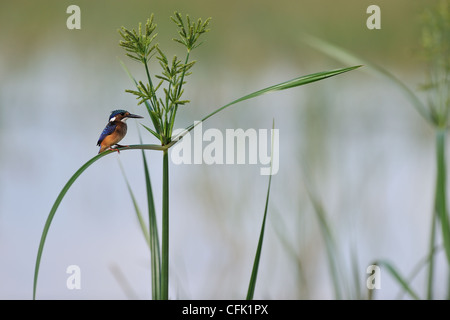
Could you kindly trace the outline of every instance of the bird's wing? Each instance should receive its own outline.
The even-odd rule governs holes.
[[[113,133],[116,127],[116,124],[110,123],[108,123],[101,134],[97,143],[97,146],[100,146],[101,142],[105,139],[105,137]]]

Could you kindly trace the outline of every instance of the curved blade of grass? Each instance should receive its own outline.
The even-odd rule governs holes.
[[[311,74],[295,78],[291,80],[262,89],[249,94],[235,100],[219,108],[206,116],[199,122],[197,124],[204,121],[223,110],[237,103],[247,100],[269,93],[288,89],[322,80],[362,67],[361,63],[360,65],[344,68],[321,72]],[[182,132],[172,139],[175,142],[179,141],[183,136],[194,128],[196,124],[193,124],[186,128],[186,131]],[[118,60],[129,77],[137,87],[138,84],[125,65],[119,58]],[[146,106],[156,128],[157,128],[158,122],[154,120],[150,105],[145,101]],[[160,140],[160,137],[157,132],[145,126],[144,127],[152,134]]]
[[[302,34],[302,41],[314,48],[335,59],[344,63],[355,64],[359,64],[369,67],[365,70],[381,75],[395,85],[400,91],[404,93],[406,97],[417,111],[428,121],[433,124],[434,122],[432,116],[429,112],[426,107],[416,95],[401,81],[388,71],[380,66],[365,60],[342,48],[314,36],[307,34]]]
[[[382,260],[377,261],[372,264],[380,266],[384,266],[386,269],[391,275],[399,284],[413,299],[420,300],[420,299],[419,295],[415,292],[404,278],[400,274],[394,266],[390,263],[386,261]],[[371,291],[374,291],[369,289],[369,298],[371,295]]]
[[[221,107],[204,117],[198,124],[204,121],[223,110],[233,105],[243,101],[258,97],[262,95],[277,91],[285,90],[318,81],[341,74],[358,68],[362,66],[362,65],[355,66],[327,71],[315,73],[304,76],[298,77],[291,80],[262,89],[249,94],[235,100]],[[186,130],[175,137],[174,140],[177,141],[184,135],[188,132],[192,130],[197,124],[193,124],[186,128]]]
[[[269,179],[264,212],[263,220],[260,233],[257,249],[254,261],[253,267],[246,299],[251,300],[253,299],[259,265],[262,248],[265,229],[266,220],[268,208],[269,199],[271,183],[272,175],[272,167],[273,151],[271,157],[270,172]],[[272,146],[271,150],[273,150],[273,136],[271,142]],[[272,128],[274,130],[274,120]]]
[[[45,223],[38,250],[35,267],[33,287],[33,300],[36,296],[37,283],[41,258],[42,256],[46,238],[52,221],[57,210],[61,202],[65,195],[76,180],[84,171],[94,163],[101,158],[114,152],[116,152],[111,150],[109,150],[99,154],[95,156],[89,160],[77,170],[67,182],[62,189],[55,201],[52,207]],[[119,148],[120,151],[130,150],[134,149],[149,150],[166,150],[169,146],[169,145],[162,147],[158,145],[129,145],[131,146],[123,147]]]

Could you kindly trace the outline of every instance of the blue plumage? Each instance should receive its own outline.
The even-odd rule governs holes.
[[[102,141],[106,138],[105,137],[113,133],[117,125],[117,124],[113,122],[109,122],[104,129],[101,134],[97,143],[97,146],[100,146]]]

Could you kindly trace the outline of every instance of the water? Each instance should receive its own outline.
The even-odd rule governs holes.
[[[271,129],[273,118],[280,134],[280,170],[273,178],[268,219],[255,299],[335,299],[322,232],[307,190],[320,200],[336,241],[342,284],[346,298],[355,298],[355,278],[365,293],[366,269],[376,259],[389,259],[406,277],[427,253],[433,200],[435,166],[433,132],[396,89],[382,80],[358,71],[303,87],[268,95],[234,106],[204,123],[204,129]],[[50,30],[46,38],[21,64],[4,50],[1,60],[0,119],[0,255],[0,299],[31,299],[35,260],[43,227],[52,205],[64,184],[77,169],[99,151],[95,144],[112,109],[123,108],[146,117],[141,123],[150,124],[147,114],[124,89],[131,88],[131,83],[116,58],[116,51],[110,54],[96,41],[80,50],[79,43],[59,38],[58,46],[53,46]],[[145,185],[140,152],[128,151],[102,158],[81,175],[62,201],[49,231],[40,269],[37,297],[41,299],[150,299],[151,293],[148,249],[141,233],[118,163],[122,163],[142,211],[146,211]],[[262,219],[268,178],[259,174],[260,165],[170,165],[170,264],[171,298],[204,299],[240,299],[245,297]],[[193,102],[180,110],[176,126],[183,127],[230,101],[255,90],[301,75],[337,67],[332,63],[318,59],[313,63],[301,65],[290,55],[280,54],[284,59],[272,59],[265,66],[239,68],[239,60],[222,60],[222,65],[199,66],[190,80],[186,94]],[[158,213],[161,205],[161,153],[147,152]],[[399,286],[382,268],[382,282],[374,297],[384,299],[398,299]],[[413,88],[422,80],[420,68],[400,69],[393,70]],[[437,258],[436,297],[444,297],[445,261],[441,252]],[[81,289],[67,289],[67,267],[78,265],[81,271]],[[124,144],[139,142],[136,123],[132,120]],[[425,292],[425,269],[417,277],[414,286],[420,293]],[[142,129],[145,143],[156,143]],[[352,259],[356,260],[357,270],[352,267]],[[136,65],[130,65],[132,71],[139,71]]]

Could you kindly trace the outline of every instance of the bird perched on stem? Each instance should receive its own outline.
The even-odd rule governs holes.
[[[144,118],[138,115],[132,114],[128,111],[119,109],[111,112],[108,123],[101,134],[97,143],[97,146],[100,146],[100,149],[98,153],[100,153],[106,150],[114,150],[120,152],[118,147],[125,147],[118,144],[124,137],[127,132],[127,127],[126,120],[129,118]],[[110,148],[115,145],[117,148]]]

